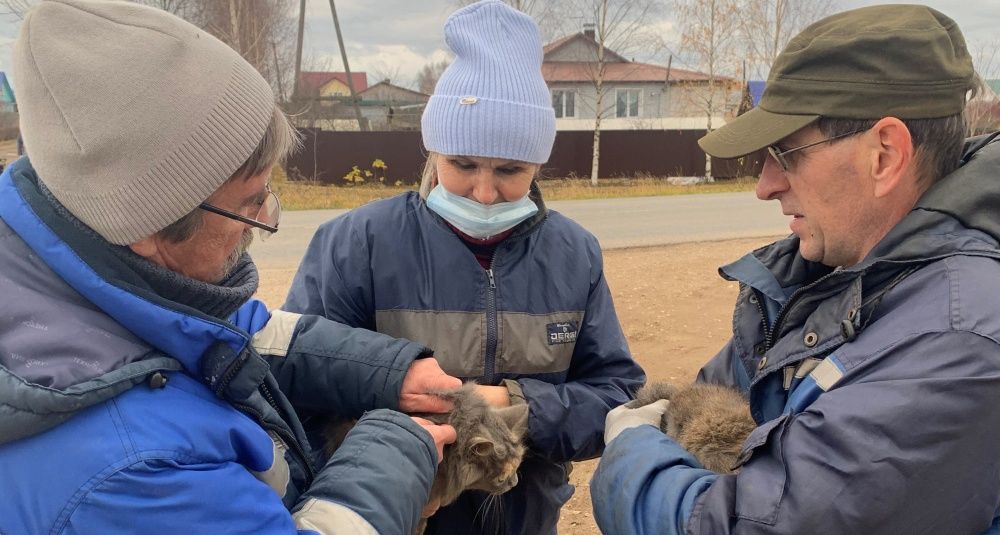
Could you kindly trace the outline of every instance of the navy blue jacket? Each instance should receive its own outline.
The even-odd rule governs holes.
[[[934,185],[859,265],[837,270],[802,259],[795,236],[766,246],[721,269],[724,278],[741,282],[731,341],[701,371],[698,380],[735,386],[748,394],[753,417],[760,424],[744,443],[738,473],[722,475],[703,469],[694,457],[651,425],[626,430],[609,445],[594,476],[591,489],[596,521],[604,532],[625,535],[651,533],[883,534],[924,533],[975,534],[1000,532],[995,519],[1000,508],[1000,318],[1000,141],[970,141],[963,166]]]
[[[0,175],[0,481],[0,534],[111,533],[411,533],[428,496],[437,458],[431,437],[407,416],[384,408],[397,408],[402,379],[413,360],[428,352],[420,345],[336,324],[323,318],[278,312],[271,316],[258,301],[248,302],[227,322],[156,295],[137,272],[109,252],[110,244],[59,215],[40,191],[30,163],[21,158]],[[368,410],[335,456],[323,465],[314,465],[304,433],[287,397],[359,415]]]
[[[554,531],[560,506],[573,494],[567,479],[569,461],[593,458],[603,452],[603,421],[608,410],[631,399],[633,390],[644,382],[644,374],[629,353],[603,272],[603,260],[597,240],[576,223],[545,208],[536,189],[532,195],[541,208],[535,217],[520,224],[497,248],[490,267],[484,270],[459,236],[413,192],[378,201],[352,211],[321,226],[307,250],[284,308],[290,311],[323,315],[339,322],[417,341],[431,347],[446,373],[488,384],[506,384],[515,397],[523,397],[529,406],[529,457],[521,467],[518,487],[503,496],[504,527],[507,533],[541,534]],[[488,520],[475,525],[472,520],[485,497],[467,492],[454,506],[443,508],[429,523],[429,533],[466,533],[493,528]]]

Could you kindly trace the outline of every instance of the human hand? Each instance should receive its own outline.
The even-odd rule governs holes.
[[[441,413],[448,412],[452,407],[452,403],[432,393],[441,391],[459,389],[462,385],[461,380],[445,373],[434,357],[428,357],[415,360],[411,365],[404,378],[401,389],[399,406],[401,411],[408,412]]]
[[[626,429],[643,425],[652,425],[658,429],[663,415],[669,407],[669,400],[662,399],[653,403],[636,408],[632,408],[622,405],[611,410],[606,416],[604,440],[606,445],[611,443],[618,435]]]
[[[502,385],[498,386],[482,385],[477,384],[473,387],[474,391],[486,400],[488,404],[494,407],[510,407],[510,395],[507,387]]]
[[[436,424],[424,418],[410,416],[414,421],[428,432],[434,442],[437,452],[437,461],[439,465],[444,456],[443,449],[445,445],[455,442],[457,435],[455,429],[451,425],[445,424]]]

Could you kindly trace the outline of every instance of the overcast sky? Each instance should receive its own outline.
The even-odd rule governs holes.
[[[380,76],[391,76],[399,85],[413,86],[417,72],[425,63],[450,57],[441,31],[445,20],[456,7],[456,0],[337,0],[338,12],[352,70],[368,72],[370,84],[377,82]],[[311,70],[343,70],[331,17],[328,0],[307,0],[307,12],[303,68]],[[1000,0],[919,0],[957,20],[971,46],[996,42],[996,29],[1000,24]],[[11,45],[17,33],[19,22],[16,18],[0,19],[0,70],[9,72]],[[834,0],[843,9],[886,3],[914,3],[914,1],[880,0]],[[668,15],[665,20],[651,21],[661,33],[672,34],[674,26]],[[676,36],[664,34],[664,41],[671,47],[676,47]],[[665,58],[649,57],[638,59],[665,64]],[[692,68],[680,58],[680,67]]]

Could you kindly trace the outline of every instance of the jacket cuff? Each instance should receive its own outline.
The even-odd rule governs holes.
[[[511,406],[526,404],[527,402],[523,392],[523,389],[518,381],[511,379],[505,379],[501,382],[508,390]]]

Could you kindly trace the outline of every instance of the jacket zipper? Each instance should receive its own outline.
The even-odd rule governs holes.
[[[306,469],[308,481],[306,487],[310,486],[315,474],[315,472],[303,447],[290,431],[287,431],[282,438],[293,452],[297,455]],[[279,416],[285,417],[274,399],[272,394],[266,384],[260,384],[260,390],[269,404]]]
[[[499,251],[495,250],[489,268],[485,271],[488,277],[489,285],[487,297],[487,327],[486,350],[484,369],[484,380],[485,384],[493,384],[495,373],[495,365],[496,351],[498,343],[498,334],[496,302],[496,285],[493,268],[496,260],[496,256]]]
[[[753,287],[748,285],[749,289],[756,299],[756,306],[760,314],[762,327],[765,335],[765,348],[770,349],[772,341],[772,335],[763,303],[761,293]]]
[[[234,403],[234,406],[243,412],[255,418],[261,427],[267,431],[272,431],[288,445],[290,452],[297,458],[304,468],[306,472],[306,480],[303,488],[309,489],[315,477],[315,471],[298,442],[285,428],[265,421],[263,414],[251,406],[243,403]]]

